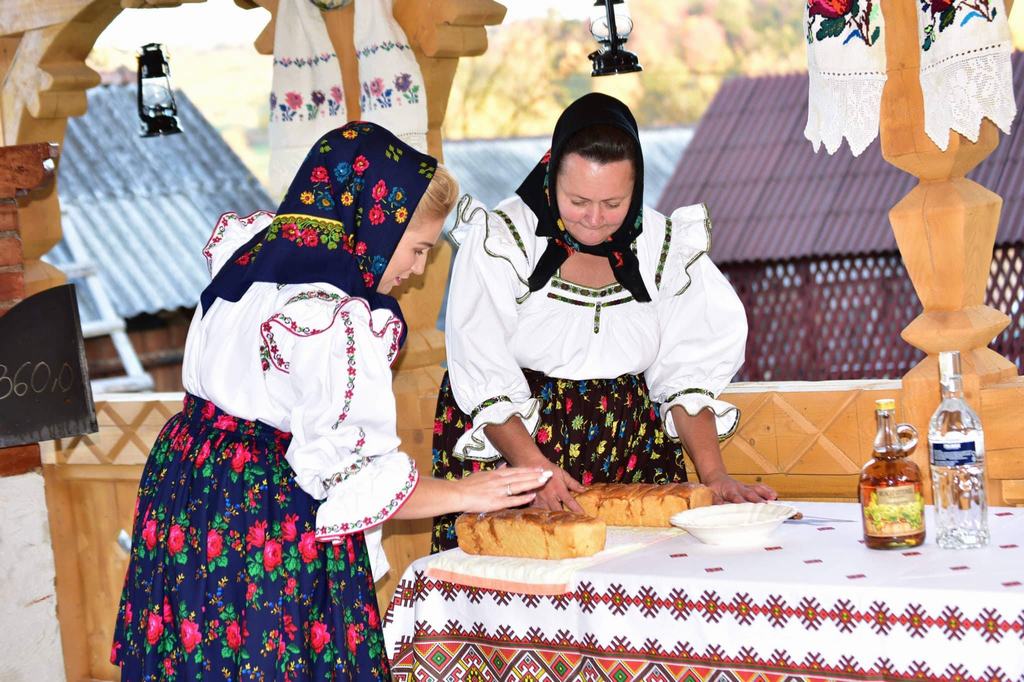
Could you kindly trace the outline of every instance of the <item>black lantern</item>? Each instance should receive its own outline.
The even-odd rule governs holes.
[[[141,47],[138,56],[138,113],[141,121],[140,134],[145,137],[173,134],[182,132],[177,119],[177,111],[169,78],[169,66],[160,44],[151,43]]]
[[[602,47],[588,56],[593,62],[592,76],[600,76],[643,71],[636,55],[622,48],[632,31],[633,23],[624,0],[595,0],[591,15],[591,33]]]

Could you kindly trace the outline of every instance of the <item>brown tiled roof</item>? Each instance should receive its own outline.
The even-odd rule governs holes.
[[[723,86],[711,104],[659,200],[659,209],[667,212],[679,206],[701,202],[708,205],[714,224],[713,258],[720,263],[858,254],[896,250],[896,245],[887,216],[889,209],[915,185],[916,179],[888,164],[882,157],[878,140],[855,159],[846,146],[831,157],[822,148],[817,155],[802,134],[807,118],[807,75],[801,74],[732,79]],[[1005,199],[996,243],[1004,244],[1024,241],[1024,133],[1004,137],[996,151],[968,176],[999,194]],[[1024,53],[1013,54],[1015,91],[1019,112],[1024,106]],[[1021,123],[1019,113],[1013,130]]]

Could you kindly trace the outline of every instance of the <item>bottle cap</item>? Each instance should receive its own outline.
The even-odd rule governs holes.
[[[891,399],[879,399],[875,401],[876,410],[881,411],[883,410],[888,411],[895,411],[895,400],[890,398]]]
[[[945,351],[939,353],[938,361],[940,376],[942,378],[957,376],[961,376],[961,361],[959,351]]]

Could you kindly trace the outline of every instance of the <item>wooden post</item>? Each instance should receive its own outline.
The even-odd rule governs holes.
[[[424,276],[395,290],[408,326],[408,340],[396,368],[394,383],[398,414],[398,431],[404,449],[415,461],[422,474],[429,475],[432,463],[431,440],[434,407],[442,374],[441,363],[445,359],[444,337],[436,326],[451,260],[451,250],[442,243],[431,254]],[[441,129],[458,60],[462,57],[481,55],[487,48],[486,26],[502,23],[506,8],[493,0],[394,0],[394,14],[407,36],[423,75],[428,109],[428,152],[443,161]],[[429,553],[429,520],[414,521],[390,521],[384,527],[384,545],[392,570],[377,587],[380,604],[386,606],[401,574],[412,560]],[[345,7],[323,12],[326,27],[338,57],[349,120],[357,119],[360,114],[358,65],[354,49],[354,3]],[[274,19],[255,41],[256,50],[265,54],[273,53]],[[241,7],[260,6],[275,14],[278,0],[234,0]]]
[[[924,435],[939,398],[937,356],[940,351],[959,350],[962,355],[966,397],[977,409],[981,409],[981,389],[1017,376],[1016,366],[986,346],[1009,322],[1009,317],[984,304],[985,294],[1002,201],[998,195],[964,177],[997,147],[1000,133],[990,120],[983,121],[978,142],[974,143],[952,131],[947,151],[941,151],[925,134],[923,96],[919,78],[918,3],[901,0],[881,0],[886,30],[887,81],[882,98],[880,129],[883,158],[921,180],[889,213],[899,250],[925,311],[901,332],[904,339],[929,355],[903,377],[902,415]],[[928,472],[927,448],[918,446],[914,459]],[[925,486],[930,500],[930,486]]]
[[[56,145],[41,144],[0,147],[0,317],[27,295],[26,289],[24,261],[19,221],[19,209],[18,200],[52,180],[57,149]],[[0,475],[13,475],[28,472],[41,466],[38,444],[0,449]]]
[[[41,143],[0,147],[0,317],[26,296],[25,273],[19,214],[19,199],[22,205],[29,194],[47,184],[52,184],[57,145]],[[36,443],[0,449],[0,477],[17,476],[42,469],[40,446]],[[70,622],[78,622],[82,616],[79,604],[62,602],[58,599],[57,608],[58,620],[63,616]],[[85,675],[85,668],[65,664],[64,669],[69,679],[79,679]],[[61,645],[65,652],[83,655],[86,648],[64,640],[62,631]]]

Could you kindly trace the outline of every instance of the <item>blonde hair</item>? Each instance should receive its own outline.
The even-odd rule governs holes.
[[[444,166],[439,164],[436,169],[432,179],[428,186],[417,207],[416,213],[422,212],[427,216],[444,219],[453,210],[459,195],[459,184],[453,174]]]

